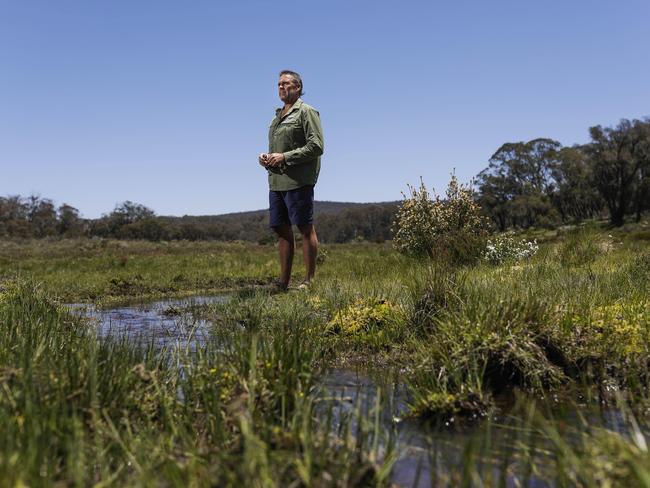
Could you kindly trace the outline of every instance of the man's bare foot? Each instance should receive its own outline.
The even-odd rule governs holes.
[[[286,293],[288,290],[288,284],[282,282],[278,280],[274,282],[273,282],[270,288],[270,292],[273,294],[280,293]]]

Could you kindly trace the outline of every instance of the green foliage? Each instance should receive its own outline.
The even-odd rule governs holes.
[[[276,304],[272,313],[277,321],[262,323],[250,332],[224,324],[210,340],[193,351],[178,349],[157,352],[120,338],[97,338],[92,325],[71,314],[32,284],[14,281],[4,282],[0,288],[0,392],[0,477],[7,486],[96,485],[240,486],[243,481],[252,486],[327,486],[334,476],[341,486],[384,486],[391,461],[382,467],[372,446],[364,439],[333,435],[329,427],[314,420],[313,379],[323,352],[321,331],[304,326],[310,309],[303,306],[297,314],[293,307]],[[364,418],[340,419],[340,429],[349,430],[352,420],[369,440],[381,434],[377,429],[371,433]],[[266,295],[252,299],[261,307],[267,307],[272,300]]]
[[[622,226],[626,215],[633,211],[639,221],[641,212],[650,208],[650,201],[647,190],[650,186],[650,121],[630,120],[623,119],[617,126],[604,128],[600,126],[590,127],[590,134],[593,142],[586,147],[592,160],[595,185],[605,201],[609,211],[611,225]]]
[[[104,484],[133,485],[149,484],[234,486],[241,483],[277,486],[329,486],[334,478],[342,486],[385,484],[390,467],[390,454],[382,466],[370,444],[388,445],[375,433],[387,430],[383,410],[352,414],[339,424],[341,410],[330,411],[329,386],[320,387],[324,371],[350,364],[376,365],[378,377],[394,368],[408,388],[412,416],[433,419],[482,416],[498,406],[496,394],[515,388],[549,397],[590,385],[607,402],[606,390],[628,389],[630,402],[649,386],[650,308],[648,304],[648,241],[630,239],[617,230],[615,245],[598,236],[599,253],[585,265],[564,266],[558,252],[573,234],[559,234],[554,242],[542,242],[539,254],[524,266],[492,266],[456,267],[433,260],[421,261],[402,256],[388,245],[353,244],[328,246],[328,260],[310,291],[271,295],[254,280],[276,270],[276,250],[253,244],[119,242],[102,240],[0,242],[0,275],[28,274],[44,282],[38,287],[18,281],[5,281],[0,288],[0,474],[7,485]],[[127,341],[99,339],[91,325],[66,312],[45,290],[58,291],[71,301],[112,290],[125,296],[177,286],[172,292],[191,293],[199,286],[246,285],[246,292],[194,312],[215,324],[208,342],[192,351],[169,350],[160,355]],[[560,433],[571,441],[563,444],[552,428],[567,429],[567,423],[518,424],[508,416],[498,416],[517,437],[501,468],[509,475],[524,466],[541,479],[567,484],[614,482],[633,484],[647,464],[647,452],[623,436],[599,435],[592,422],[584,432]],[[495,445],[487,435],[462,453],[463,480],[494,472]],[[536,438],[552,458],[542,466],[534,458]],[[460,480],[457,458],[450,466],[455,480]],[[339,333],[325,333],[336,318]],[[609,469],[596,470],[590,457]]]
[[[633,261],[628,266],[627,270],[631,278],[642,285],[646,288],[650,283],[650,253],[646,252],[635,257]]]
[[[409,324],[416,332],[426,334],[431,332],[436,326],[436,319],[441,317],[448,311],[458,306],[461,299],[459,293],[467,273],[460,272],[456,267],[447,266],[443,263],[433,262],[433,264],[410,278],[411,312]]]
[[[261,245],[275,244],[278,238],[268,227],[268,211],[264,210],[212,216],[190,216],[176,217],[156,216],[153,210],[143,205],[129,201],[116,205],[115,209],[98,219],[82,219],[77,209],[65,203],[56,210],[50,200],[34,196],[27,198],[18,196],[0,197],[0,237],[17,237],[21,238],[54,236],[71,237],[97,237],[157,241],[182,240],[194,241],[207,240],[256,242]],[[390,238],[390,229],[397,207],[397,202],[369,204],[326,202],[315,202],[315,211],[319,240],[326,243],[340,243],[356,241],[384,242]]]
[[[41,238],[61,234],[72,236],[77,235],[81,230],[82,225],[76,209],[65,204],[57,210],[51,200],[36,195],[32,195],[26,198],[16,195],[17,196],[0,197],[0,237],[34,237]]]
[[[327,326],[327,330],[332,332],[352,335],[380,331],[388,326],[390,322],[395,320],[397,312],[395,305],[386,300],[380,299],[359,299],[344,309],[336,312],[330,321]]]
[[[487,224],[468,186],[459,184],[456,177],[452,174],[444,200],[438,196],[431,198],[423,182],[418,189],[410,186],[410,197],[405,197],[397,213],[393,229],[395,247],[402,253],[415,256],[426,256],[454,263],[463,263],[476,261],[483,249],[487,232]]]
[[[592,263],[602,251],[600,244],[601,239],[595,232],[584,228],[579,228],[567,234],[560,246],[558,250],[560,261],[564,266],[579,266]]]
[[[479,203],[501,231],[513,226],[526,228],[532,226],[549,226],[557,222],[556,212],[549,197],[553,187],[552,168],[558,164],[558,151],[561,147],[558,142],[550,139],[540,138],[527,142],[505,143],[491,156],[488,167],[478,175],[479,185]]]
[[[490,409],[490,405],[489,400],[485,398],[479,393],[468,391],[454,394],[446,392],[430,392],[424,395],[418,395],[410,407],[410,411],[411,415],[424,419],[434,419],[445,420],[458,416],[475,419],[480,417],[484,417]]]
[[[561,223],[574,222],[598,216],[605,205],[609,213],[610,222],[617,227],[623,225],[625,216],[633,214],[638,222],[642,214],[650,208],[650,120],[622,120],[616,127],[590,127],[591,143],[582,146],[562,147],[557,141],[541,138],[525,142],[506,143],[500,147],[490,159],[488,167],[479,174],[479,203],[501,231],[511,227],[551,227]]]
[[[577,145],[572,147],[562,147],[557,154],[557,164],[553,164],[550,169],[553,181],[553,185],[549,195],[552,202],[560,217],[562,222],[579,222],[599,215],[604,205],[603,198],[594,184],[593,163],[588,154],[586,147]]]

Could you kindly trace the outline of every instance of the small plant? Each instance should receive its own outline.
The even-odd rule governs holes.
[[[468,391],[462,391],[456,394],[452,394],[448,392],[430,392],[418,395],[414,402],[410,407],[410,414],[415,417],[426,419],[436,418],[441,420],[445,420],[451,417],[458,416],[466,418],[475,418],[484,417],[490,409],[490,398],[485,396],[478,392]]]
[[[437,195],[432,200],[423,182],[416,188],[409,186],[411,197],[405,196],[401,206],[398,210],[393,227],[394,243],[397,249],[404,254],[434,258],[442,258],[447,261],[460,264],[477,260],[484,246],[487,233],[487,220],[482,216],[479,205],[475,202],[470,187],[459,183],[456,176],[452,174],[446,193],[446,198],[442,199]]]
[[[332,319],[327,326],[328,331],[350,335],[383,329],[394,318],[396,311],[396,306],[386,300],[380,299],[359,299],[344,309],[337,311]]]
[[[530,241],[515,238],[513,233],[505,233],[496,236],[488,241],[485,249],[483,253],[482,258],[489,263],[497,265],[509,261],[515,262],[530,258],[538,252],[539,248],[536,240]]]

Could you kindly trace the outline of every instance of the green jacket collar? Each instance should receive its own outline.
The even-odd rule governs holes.
[[[299,109],[303,102],[299,97],[284,117],[288,116],[290,114],[295,111]],[[276,115],[277,117],[281,117],[281,113],[283,108],[282,107],[276,109]]]

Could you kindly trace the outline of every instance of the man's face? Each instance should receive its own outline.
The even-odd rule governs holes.
[[[280,77],[278,84],[278,88],[279,98],[285,103],[293,103],[299,98],[300,88],[299,84],[296,81],[292,75],[285,74]]]

